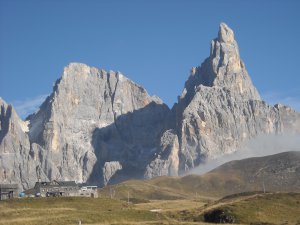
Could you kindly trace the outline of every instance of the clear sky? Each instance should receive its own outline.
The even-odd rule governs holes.
[[[210,41],[217,36],[219,24],[223,21],[233,29],[240,48],[241,56],[254,83],[265,100],[270,103],[281,102],[292,106],[300,112],[300,74],[299,70],[300,60],[300,1],[256,0],[203,1],[197,0],[112,0],[108,1],[78,0],[0,0],[0,96],[9,103],[13,103],[22,117],[36,109],[46,95],[51,94],[53,82],[60,77],[64,66],[71,62],[80,62],[103,69],[119,71],[134,81],[144,86],[151,95],[157,95],[171,107],[181,93],[191,67],[200,65],[209,54]]]

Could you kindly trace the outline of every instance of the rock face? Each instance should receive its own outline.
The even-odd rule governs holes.
[[[277,133],[300,130],[299,114],[288,107],[279,105],[271,106],[262,101],[247,72],[244,64],[240,58],[238,46],[235,40],[233,31],[222,22],[217,39],[212,41],[210,55],[200,67],[193,68],[178,102],[171,111],[158,97],[148,95],[144,88],[136,84],[118,72],[109,72],[78,63],[72,63],[65,68],[62,77],[56,81],[52,93],[40,107],[39,111],[29,116],[25,122],[18,118],[12,107],[1,100],[0,164],[0,181],[17,182],[24,188],[31,187],[38,177],[45,180],[62,179],[104,185],[131,178],[150,178],[156,176],[181,174],[200,164],[202,160],[233,152],[247,140],[260,134]]]
[[[113,161],[111,162],[105,162],[104,164],[103,171],[104,181],[104,185],[107,185],[110,180],[115,174],[118,171],[122,169],[122,165],[117,161]]]
[[[225,24],[221,22],[218,37],[211,42],[211,47],[210,56],[204,61],[200,67],[192,68],[190,76],[186,83],[182,94],[172,110],[175,115],[176,120],[175,130],[178,142],[168,149],[169,154],[165,154],[163,158],[154,159],[148,167],[146,174],[147,179],[159,175],[171,175],[166,169],[171,164],[169,159],[174,152],[178,152],[179,166],[177,170],[180,175],[199,165],[203,160],[213,158],[236,151],[247,140],[261,134],[270,134],[286,132],[300,132],[300,114],[288,107],[280,105],[271,106],[262,101],[260,96],[255,87],[254,87],[243,62],[240,58],[239,49],[234,37],[233,31]],[[161,147],[168,143],[162,140]]]
[[[37,180],[37,175],[39,171],[39,162],[38,158],[36,158],[31,150],[29,139],[27,134],[28,128],[28,124],[20,119],[11,105],[9,105],[0,98],[0,165],[0,182],[7,183],[18,183],[20,189],[27,188],[29,184]],[[41,178],[43,175],[41,173]]]
[[[82,182],[86,181],[104,185],[118,173],[118,180],[127,175],[121,171],[132,171],[129,176],[133,177],[143,175],[144,166],[156,150],[157,141],[163,131],[166,118],[171,110],[157,97],[152,97],[148,95],[145,89],[129,80],[120,73],[108,72],[89,67],[83,64],[74,63],[66,67],[61,79],[56,82],[52,95],[48,97],[37,113],[29,117],[30,123],[29,135],[31,142],[37,143],[45,154],[45,159],[41,163],[41,167],[50,180],[60,178]]]
[[[167,130],[162,136],[160,141],[160,145],[153,161],[147,166],[146,171],[144,177],[148,179],[153,177],[167,175],[173,176],[177,176],[179,171],[178,172],[179,166],[179,145],[178,138],[174,130]]]

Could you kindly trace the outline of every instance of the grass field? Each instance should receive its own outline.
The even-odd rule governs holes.
[[[260,194],[238,197],[240,196],[235,197],[231,199],[225,199],[224,202],[220,201],[221,206],[219,208],[232,213],[235,217],[237,222],[246,224],[253,223],[259,224],[263,223],[276,224],[300,224],[300,193],[269,193],[267,194]],[[236,199],[241,199],[237,202]]]
[[[112,224],[129,223],[145,221],[156,221],[156,216],[152,213],[145,210],[139,210],[133,209],[133,205],[129,206],[124,202],[118,200],[99,198],[100,199],[82,198],[62,198],[18,199],[0,202],[0,224],[6,225],[21,224],[35,225],[46,224],[60,225],[67,224],[78,224],[80,220],[84,224]]]
[[[132,199],[135,204],[115,199],[103,198],[103,197],[96,199],[80,197],[74,198],[29,198],[0,201],[0,224],[7,225],[22,225],[20,224],[33,225],[49,224],[58,225],[79,224],[80,220],[82,225],[87,224],[143,224],[204,224],[204,214],[211,211],[218,209],[228,212],[235,218],[235,222],[241,224],[260,224],[264,223],[275,224],[300,224],[300,193],[269,193],[265,194],[259,193],[246,193],[226,197],[218,200],[214,200],[210,198],[200,197],[192,199],[158,200]],[[154,212],[149,211],[154,209]]]
[[[191,209],[203,205],[202,203],[195,204],[193,207],[190,200],[164,201],[150,201],[147,203],[134,204],[119,200],[104,198],[93,199],[91,198],[78,197],[76,198],[29,198],[0,201],[0,224],[7,225],[39,225],[43,224],[52,225],[58,225],[79,224],[80,220],[82,225],[87,224],[141,224],[196,224],[192,221],[182,221],[169,218],[166,213],[168,211],[175,211],[187,208]],[[160,213],[149,211],[158,207],[164,210]]]

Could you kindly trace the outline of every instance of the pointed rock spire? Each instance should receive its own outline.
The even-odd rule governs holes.
[[[244,100],[248,99],[255,100],[261,100],[260,96],[253,84],[243,62],[240,57],[239,48],[234,36],[234,32],[225,23],[221,23],[219,27],[218,36],[211,41],[211,49],[210,56],[198,67],[192,70],[190,77],[185,83],[185,87],[180,98],[184,100],[186,106],[192,99],[201,85],[211,87],[220,87],[229,90],[233,96],[237,97],[241,96]]]
[[[230,43],[234,42],[234,33],[226,24],[222,22],[219,27],[218,37],[218,41],[221,42]]]
[[[213,70],[215,74],[222,73],[229,73],[233,72],[235,73],[240,71],[243,66],[240,57],[238,45],[234,38],[234,33],[225,23],[221,23],[219,28],[218,37],[212,41],[211,48],[211,53],[210,57],[212,61]]]

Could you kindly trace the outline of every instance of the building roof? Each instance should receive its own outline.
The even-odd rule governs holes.
[[[34,188],[30,189],[23,191],[23,193],[25,193],[27,195],[35,195],[36,194],[36,190]]]
[[[75,181],[56,181],[54,180],[50,182],[36,182],[35,187],[33,188],[43,187],[47,188],[48,187],[76,187],[78,186]]]
[[[0,188],[3,189],[18,189],[18,184],[0,184]]]

